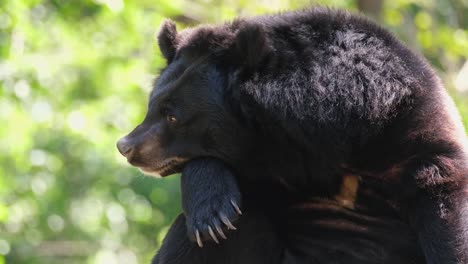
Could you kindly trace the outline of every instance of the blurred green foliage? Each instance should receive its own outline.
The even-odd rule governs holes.
[[[302,7],[313,4],[309,1],[279,0],[258,1],[210,0],[186,1],[182,0],[136,1],[110,0],[2,0],[0,6],[0,155],[0,264],[53,263],[149,263],[173,219],[180,211],[178,176],[157,180],[144,176],[134,168],[130,168],[116,151],[115,143],[118,138],[132,129],[142,118],[146,109],[146,97],[151,87],[151,80],[164,65],[155,41],[155,33],[163,18],[170,17],[177,21],[179,28],[200,23],[227,20],[239,15],[248,15]],[[409,45],[423,53],[439,71],[446,85],[452,87],[459,70],[468,57],[468,2],[464,0],[393,0],[384,2],[381,22],[395,32]],[[357,4],[352,0],[324,0],[316,3],[356,10]],[[460,93],[452,92],[468,124],[468,100]]]

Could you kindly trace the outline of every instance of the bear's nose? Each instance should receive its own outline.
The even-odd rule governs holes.
[[[126,157],[132,152],[133,148],[133,147],[128,141],[126,137],[124,137],[119,140],[118,140],[117,144],[116,144],[119,151],[122,155]]]

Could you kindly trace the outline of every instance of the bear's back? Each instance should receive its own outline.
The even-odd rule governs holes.
[[[273,50],[271,58],[260,70],[255,79],[248,80],[243,88],[259,102],[270,110],[287,116],[321,121],[338,120],[343,124],[351,120],[342,120],[343,117],[364,119],[374,123],[387,120],[401,110],[400,106],[412,102],[423,93],[440,88],[432,71],[425,61],[406,48],[389,32],[368,19],[344,11],[322,8],[314,8],[299,11],[250,18],[243,23],[235,22],[233,25],[260,24],[264,27]]]

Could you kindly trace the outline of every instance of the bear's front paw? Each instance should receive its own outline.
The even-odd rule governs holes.
[[[218,194],[204,200],[201,202],[193,206],[192,210],[186,213],[188,234],[191,240],[196,241],[200,247],[203,247],[203,241],[207,241],[211,240],[219,244],[219,238],[227,239],[226,234],[228,230],[237,230],[233,224],[239,217],[242,213],[239,207],[240,203],[240,195]]]

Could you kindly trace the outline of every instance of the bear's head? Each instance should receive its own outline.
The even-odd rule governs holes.
[[[187,161],[201,157],[212,157],[220,159],[233,166],[238,161],[242,159],[251,144],[253,129],[248,129],[240,113],[239,101],[236,104],[237,90],[241,76],[246,76],[253,72],[267,58],[270,51],[266,34],[261,25],[239,21],[216,27],[204,26],[177,32],[174,22],[166,21],[161,27],[158,39],[160,49],[167,62],[167,66],[155,81],[149,99],[148,110],[143,122],[130,133],[118,141],[117,146],[121,154],[126,157],[129,163],[150,175],[165,176],[179,172]]]

